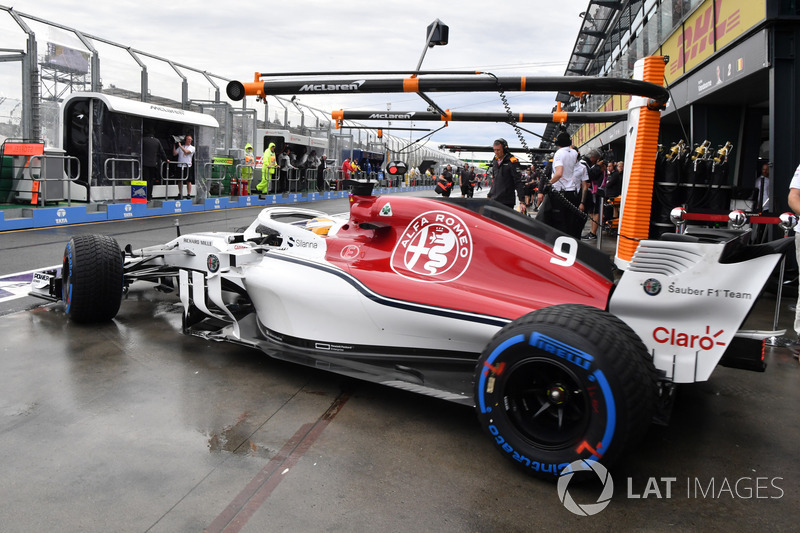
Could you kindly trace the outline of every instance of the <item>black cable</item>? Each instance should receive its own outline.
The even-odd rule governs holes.
[[[406,146],[401,150],[397,151],[398,154],[410,155],[426,147],[422,144],[414,150],[407,153],[408,148],[419,142],[424,139],[447,127],[447,123],[441,127],[412,142]]]
[[[684,126],[679,112],[676,107],[676,115],[683,134],[685,139],[689,142],[689,137]],[[669,95],[670,99],[673,101],[673,105],[675,105],[675,101],[672,95],[666,76],[664,76],[664,83]]]
[[[513,127],[516,134],[531,161],[535,160],[531,150],[528,146],[519,126],[505,94],[504,89],[497,76],[490,72],[484,72],[493,78],[497,87],[498,92],[509,119],[508,123]],[[554,189],[549,189],[553,196],[565,207],[578,217],[585,223],[589,215],[582,211],[565,197],[561,192]]]
[[[533,154],[528,146],[515,118],[503,88],[497,76],[490,72],[485,73],[494,79],[503,105],[509,118],[509,123],[514,129],[517,136],[526,152],[533,161]]]

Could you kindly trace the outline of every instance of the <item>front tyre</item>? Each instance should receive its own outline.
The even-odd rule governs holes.
[[[601,462],[608,467],[628,448],[643,436],[653,416],[657,399],[656,373],[645,346],[628,325],[606,311],[582,305],[566,304],[537,310],[508,324],[495,335],[482,354],[475,374],[475,400],[479,421],[492,438],[497,448],[516,465],[534,476],[556,480],[561,471],[573,462],[582,459]]]
[[[70,238],[65,248],[62,269],[62,297],[66,314],[75,322],[88,323],[108,321],[115,317],[119,309],[123,292],[123,258],[116,240],[112,237],[101,235],[78,235]]]

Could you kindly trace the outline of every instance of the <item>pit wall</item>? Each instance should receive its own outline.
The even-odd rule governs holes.
[[[76,224],[176,215],[195,212],[205,212],[230,209],[309,202],[345,198],[349,195],[349,191],[330,191],[319,193],[299,193],[289,194],[285,197],[281,195],[267,195],[261,198],[257,195],[209,198],[203,203],[195,204],[192,199],[155,201],[148,203],[87,204],[64,206],[28,208],[0,211],[0,231],[66,226]],[[394,193],[429,190],[430,186],[375,188],[373,192],[377,195]]]

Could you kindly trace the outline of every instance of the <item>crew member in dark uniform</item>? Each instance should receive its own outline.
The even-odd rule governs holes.
[[[518,159],[508,153],[508,146],[506,141],[501,138],[494,141],[493,148],[495,156],[492,161],[493,179],[492,185],[487,197],[513,209],[516,203],[514,195],[515,191],[520,203],[520,212],[525,213],[526,209],[524,198],[524,184],[522,178]]]
[[[151,130],[148,130],[142,140],[142,174],[147,183],[146,190],[146,196],[148,201],[152,200],[152,193],[154,185],[161,177],[161,170],[159,167],[162,161],[168,161],[166,153],[160,141],[156,138]]]
[[[437,179],[437,184],[443,190],[440,194],[444,197],[450,197],[450,196],[454,182],[451,165],[447,165],[446,169],[442,173]]]

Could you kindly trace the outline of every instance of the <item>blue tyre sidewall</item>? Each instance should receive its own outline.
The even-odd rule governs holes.
[[[597,351],[589,343],[578,339],[564,340],[563,328],[542,325],[534,332],[509,330],[508,334],[493,341],[487,348],[488,355],[482,361],[482,367],[476,380],[476,404],[480,423],[492,438],[497,448],[520,467],[538,475],[551,474],[555,477],[572,462],[580,459],[600,461],[613,446],[614,435],[617,428],[617,403],[614,397],[613,377],[603,372],[602,362],[597,355],[587,355]],[[555,369],[571,377],[582,390],[586,411],[585,426],[578,436],[556,446],[542,446],[518,428],[506,412],[506,387],[511,377],[527,365]],[[543,337],[557,342],[543,341]]]

